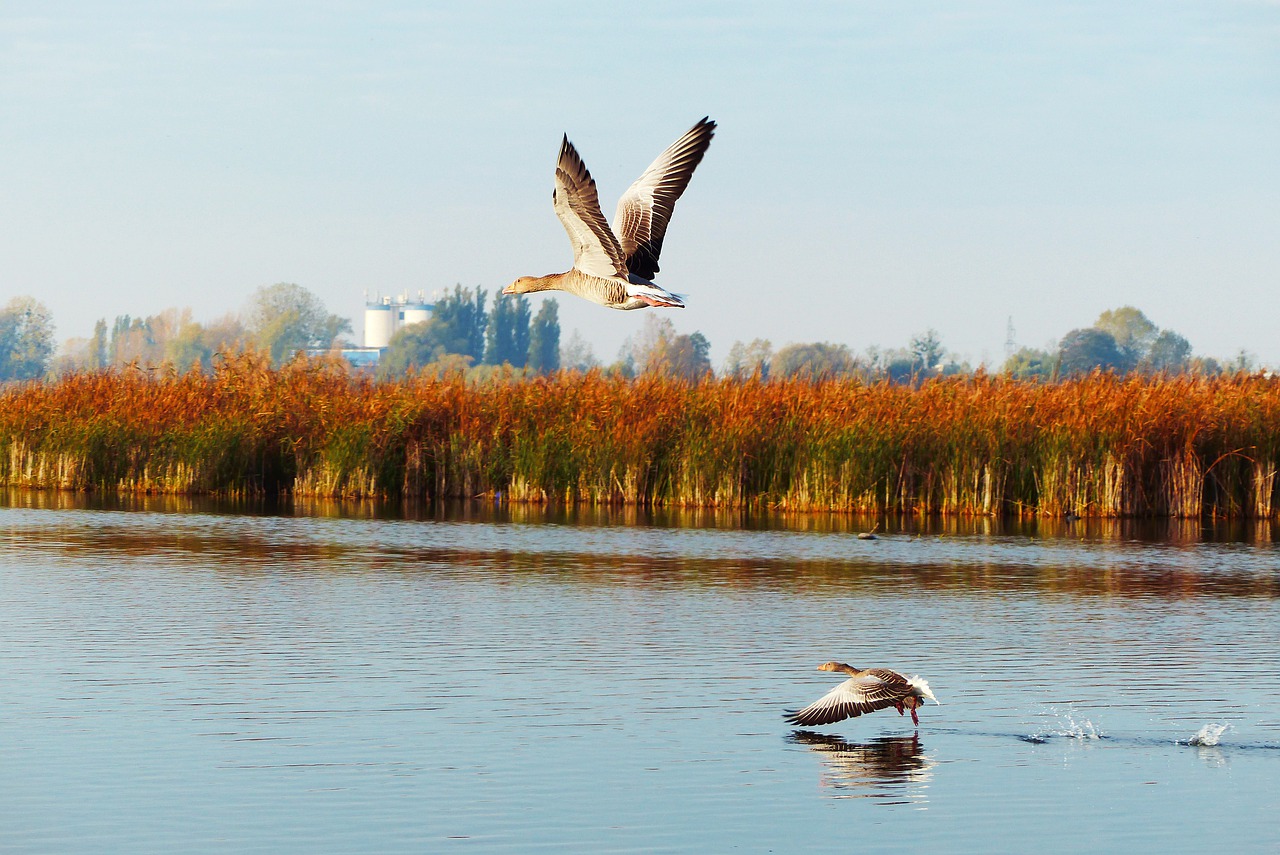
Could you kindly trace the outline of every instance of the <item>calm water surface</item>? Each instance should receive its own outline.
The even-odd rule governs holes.
[[[15,852],[602,852],[1095,851],[1278,851],[1280,840],[1280,552],[1266,527],[1224,532],[1177,524],[1150,531],[1082,524],[1000,531],[986,521],[856,540],[854,521],[808,517],[753,522],[714,516],[645,518],[632,513],[545,514],[535,510],[396,514],[313,506],[272,514],[175,502],[92,508],[67,498],[0,496],[0,850]],[[814,667],[831,658],[926,675],[943,705],[924,708],[919,729],[890,710],[814,731],[793,731],[780,713],[812,701],[838,681]]]

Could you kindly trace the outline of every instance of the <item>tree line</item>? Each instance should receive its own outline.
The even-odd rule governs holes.
[[[182,373],[195,368],[210,371],[219,356],[245,350],[261,352],[279,366],[301,352],[313,353],[351,346],[352,321],[329,312],[320,298],[306,288],[290,282],[258,287],[242,310],[204,324],[193,319],[190,308],[170,308],[149,316],[122,315],[97,321],[90,337],[68,339],[60,350],[55,346],[52,313],[32,297],[17,297],[0,311],[0,380],[22,380],[136,364],[144,369],[168,366]],[[560,367],[560,333],[557,302],[546,299],[535,317],[525,297],[499,299],[486,311],[487,294],[483,289],[458,286],[438,300],[428,321],[400,329],[380,363],[381,376],[400,376],[411,368],[470,369],[506,365],[538,372],[553,372]]]
[[[1103,311],[1093,326],[1073,330],[1042,348],[1014,347],[996,373],[1020,379],[1049,381],[1084,376],[1098,369],[1119,374],[1174,375],[1187,374],[1213,375],[1254,369],[1253,361],[1243,350],[1229,362],[1194,355],[1189,340],[1172,330],[1159,328],[1134,306]],[[869,381],[911,382],[928,377],[973,373],[970,364],[946,349],[936,329],[913,336],[907,347],[887,350],[874,346],[857,355],[845,344],[821,342],[789,344],[776,351],[768,339],[756,339],[748,343],[737,341],[730,349],[722,371],[729,376],[747,377],[757,374],[765,378],[856,376]]]
[[[89,338],[69,338],[58,352],[55,347],[52,318],[46,307],[28,297],[19,298],[0,313],[0,379],[27,379],[136,364],[144,368],[172,367],[181,372],[197,368],[210,371],[219,355],[253,349],[267,354],[278,364],[289,359],[300,350],[324,350],[344,344],[343,335],[353,331],[350,320],[328,312],[321,300],[306,288],[291,282],[258,287],[241,313],[230,313],[208,324],[195,321],[189,308],[169,308],[150,316],[119,315],[112,322],[99,318]],[[16,302],[31,320],[15,328],[6,322]],[[23,358],[20,371],[5,370],[7,354],[39,354]]]
[[[1097,369],[1110,370],[1118,374],[1176,375],[1187,374],[1215,375],[1233,371],[1247,371],[1254,367],[1248,354],[1242,350],[1232,361],[1220,361],[1210,357],[1194,356],[1190,341],[1173,330],[1160,328],[1132,305],[1102,312],[1092,326],[1068,331],[1060,341],[1042,349],[1022,347],[1010,354],[1002,367],[1002,372],[1020,379],[1048,379],[1078,377]]]
[[[379,365],[379,377],[400,377],[413,368],[441,373],[463,369],[471,379],[484,379],[496,366],[505,365],[538,373],[549,373],[562,369],[585,371],[595,368],[629,377],[650,372],[697,381],[713,371],[710,341],[701,332],[679,333],[668,316],[648,312],[638,331],[623,342],[616,361],[603,366],[577,332],[562,346],[556,299],[544,299],[535,316],[525,296],[497,297],[487,313],[488,292],[481,288],[457,287],[436,301],[430,320],[397,331]]]
[[[278,365],[301,351],[317,352],[350,345],[351,321],[329,312],[317,296],[297,283],[278,283],[256,289],[243,311],[203,324],[193,320],[190,309],[172,308],[148,317],[117,316],[111,324],[100,318],[89,338],[69,339],[60,350],[55,347],[51,312],[33,297],[14,297],[0,312],[0,380],[18,380],[132,364],[144,367],[171,366],[177,370],[211,369],[219,355],[248,349],[266,353]],[[625,340],[612,364],[603,365],[577,331],[562,343],[556,300],[543,299],[535,315],[525,296],[496,297],[490,308],[488,291],[457,285],[438,299],[429,320],[400,329],[381,358],[377,374],[385,378],[402,376],[411,370],[463,371],[472,379],[482,379],[503,365],[534,373],[596,369],[624,375],[659,374],[697,380],[713,372],[710,341],[700,332],[678,333],[668,314],[647,312],[639,329]],[[1073,330],[1043,348],[1013,347],[997,372],[1020,379],[1062,380],[1102,369],[1121,374],[1213,374],[1253,369],[1252,360],[1243,351],[1232,361],[1194,355],[1189,340],[1172,330],[1159,328],[1134,306],[1103,311],[1093,326]],[[719,373],[734,377],[859,377],[868,381],[914,382],[925,377],[972,373],[972,365],[945,348],[938,332],[930,329],[913,337],[906,347],[885,349],[873,345],[856,354],[844,343],[817,342],[793,343],[776,350],[768,339],[734,342]]]

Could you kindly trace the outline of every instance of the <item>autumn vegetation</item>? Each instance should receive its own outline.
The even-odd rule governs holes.
[[[351,371],[339,359],[296,359],[276,369],[264,355],[241,354],[221,360],[211,373],[110,369],[6,385],[0,393],[0,484],[28,488],[190,494],[444,499],[482,497],[513,502],[563,502],[920,514],[1084,516],[1272,517],[1280,458],[1280,381],[1257,375],[1118,376],[1100,372],[1051,384],[978,374],[940,377],[913,384],[840,379],[707,378],[697,382],[664,375],[564,371],[544,376],[501,370],[482,382],[424,372],[384,381]]]
[[[623,346],[616,362],[604,368],[576,336],[561,349],[555,300],[543,300],[535,317],[524,298],[497,300],[489,311],[484,290],[459,287],[437,296],[431,318],[397,332],[374,370],[356,370],[337,356],[349,325],[301,286],[283,283],[258,289],[243,315],[201,325],[177,310],[105,323],[52,364],[51,317],[39,302],[19,297],[0,310],[0,486],[104,492],[434,500],[483,497],[499,501],[930,515],[1271,518],[1280,456],[1280,382],[1192,355],[1189,342],[1129,306],[1103,313],[1093,327],[1070,331],[1053,349],[1015,349],[997,377],[949,356],[933,329],[912,339],[909,349],[854,354],[845,344],[796,343],[774,351],[768,340],[734,343],[721,375],[713,376],[709,341],[699,332],[679,334],[668,316],[649,315]]]

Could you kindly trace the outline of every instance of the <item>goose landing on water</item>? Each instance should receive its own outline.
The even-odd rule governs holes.
[[[538,277],[522,276],[503,289],[504,296],[550,290],[566,291],[612,309],[628,310],[652,307],[685,307],[680,297],[651,282],[659,269],[658,260],[666,230],[675,205],[710,144],[717,124],[705,117],[664,151],[620,198],[612,230],[601,212],[595,183],[574,146],[564,136],[555,175],[554,208],[570,238],[574,253],[573,267],[567,272]]]
[[[821,671],[843,672],[852,676],[834,688],[818,700],[801,710],[786,713],[786,719],[789,723],[806,727],[824,725],[890,707],[896,708],[900,715],[909,709],[914,724],[918,726],[919,722],[916,710],[927,698],[939,703],[925,680],[917,676],[907,677],[889,669],[875,668],[859,670],[847,664],[831,661],[817,667]]]

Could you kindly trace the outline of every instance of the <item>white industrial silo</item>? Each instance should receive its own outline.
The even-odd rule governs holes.
[[[424,292],[419,291],[416,300],[410,299],[406,293],[400,314],[402,326],[424,322],[428,320],[435,305],[426,302]]]
[[[376,302],[366,302],[365,317],[364,346],[371,348],[384,348],[388,346],[397,327],[396,322],[396,308],[392,305],[389,297]]]

